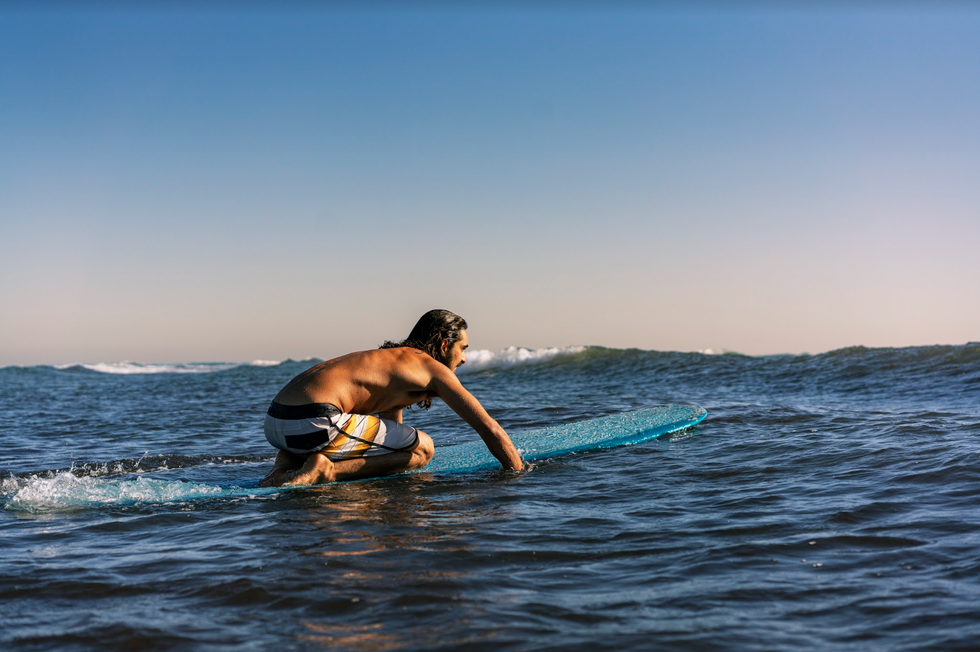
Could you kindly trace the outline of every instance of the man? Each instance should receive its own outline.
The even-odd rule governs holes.
[[[424,467],[431,459],[435,449],[428,434],[402,423],[402,410],[415,403],[426,409],[437,396],[478,432],[492,454],[508,469],[522,470],[524,464],[507,434],[457,379],[454,371],[465,362],[468,344],[466,320],[446,310],[433,310],[423,315],[404,342],[387,342],[379,349],[357,352],[320,363],[295,377],[275,396],[265,419],[265,433],[269,442],[279,450],[273,470],[260,482],[260,486],[305,485],[378,476]]]

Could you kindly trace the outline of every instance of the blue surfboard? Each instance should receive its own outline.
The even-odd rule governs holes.
[[[641,443],[694,426],[706,417],[706,410],[696,406],[662,406],[643,410],[621,413],[594,419],[538,429],[512,432],[510,437],[526,462],[533,462],[565,454]],[[432,462],[419,471],[429,473],[463,473],[499,467],[499,463],[490,453],[481,440],[453,446],[436,447]]]
[[[33,478],[1,501],[3,508],[18,511],[36,512],[68,510],[101,506],[141,505],[269,495],[282,491],[299,490],[303,487],[258,488],[257,477],[228,482],[187,481],[173,478],[174,471],[140,474],[137,478],[77,477],[68,471],[51,478]],[[694,426],[705,418],[706,410],[695,406],[663,406],[561,425],[509,433],[525,462],[534,462],[570,453],[637,444]],[[436,474],[456,474],[500,468],[499,462],[491,455],[481,440],[457,445],[436,447],[432,462],[417,472]],[[225,471],[235,473],[234,469],[226,466]]]

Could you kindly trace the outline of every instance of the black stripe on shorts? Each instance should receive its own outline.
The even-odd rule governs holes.
[[[270,405],[267,414],[272,417],[283,420],[295,420],[328,417],[332,417],[343,413],[336,405],[326,403],[314,403],[296,406],[279,404],[274,400]]]

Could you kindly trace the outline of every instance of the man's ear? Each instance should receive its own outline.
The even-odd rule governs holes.
[[[440,345],[440,349],[443,355],[446,355],[448,351],[449,345],[448,340],[444,339],[443,339]]]

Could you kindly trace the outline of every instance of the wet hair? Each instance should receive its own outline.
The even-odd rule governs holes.
[[[442,353],[442,343],[446,341],[450,350],[460,338],[460,331],[468,328],[466,320],[450,311],[436,309],[425,313],[418,321],[406,339],[399,342],[385,341],[380,348],[411,347],[426,353],[435,359],[449,366],[449,352]]]
[[[452,312],[445,310],[435,309],[427,312],[420,318],[406,339],[399,342],[385,341],[379,348],[384,349],[402,347],[409,347],[414,348],[427,354],[448,367],[450,360],[450,350],[461,337],[460,332],[468,328],[466,320]],[[418,402],[418,406],[427,409],[431,406],[431,399]],[[442,342],[448,343],[446,353],[442,351]]]

